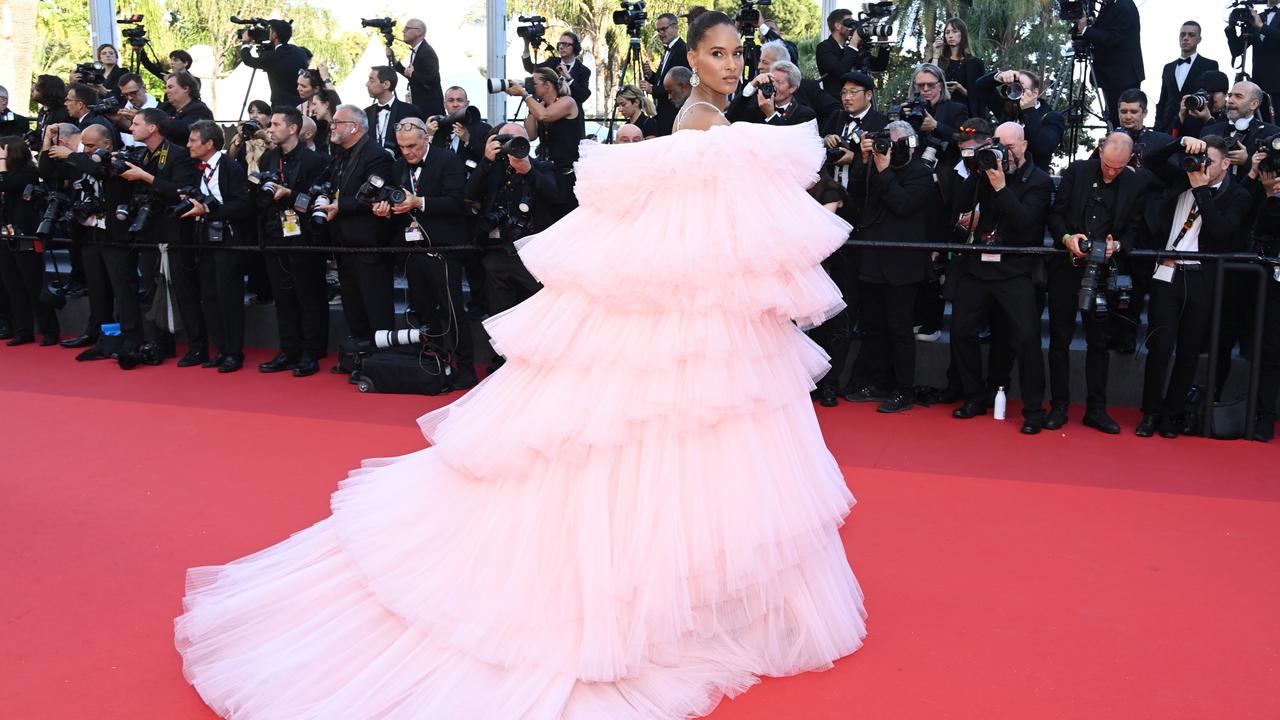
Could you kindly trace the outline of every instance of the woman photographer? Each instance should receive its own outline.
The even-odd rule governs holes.
[[[316,133],[313,141],[317,152],[327,156],[333,156],[335,148],[329,141],[333,119],[341,100],[337,92],[331,89],[324,89],[317,93],[309,102],[309,111],[303,114],[310,116],[316,124]]]
[[[15,346],[34,342],[36,330],[40,331],[42,347],[58,343],[60,330],[55,308],[40,297],[46,285],[44,278],[45,262],[43,252],[37,250],[26,240],[0,239],[0,287],[4,287],[10,309],[10,338],[7,345]],[[21,137],[0,137],[0,191],[3,195],[0,225],[11,226],[17,234],[33,235],[40,220],[39,208],[36,203],[23,201],[23,191],[26,186],[40,181],[27,146]]]
[[[984,110],[981,100],[969,92],[976,80],[985,73],[985,66],[982,60],[973,55],[970,48],[967,24],[959,18],[951,18],[946,23],[943,31],[935,40],[932,46],[932,53],[927,61],[940,67],[945,73],[947,82],[946,86],[953,99],[966,105],[969,111],[969,116],[980,116]]]
[[[105,81],[100,84],[91,84],[87,82],[92,78],[87,78],[76,72],[71,73],[71,82],[83,82],[90,85],[101,97],[111,96],[120,97],[119,80],[126,71],[118,65],[119,57],[117,49],[110,42],[98,46],[95,55],[96,61],[103,66],[102,73]]]
[[[202,119],[213,120],[213,113],[200,99],[200,85],[198,80],[186,71],[171,73],[166,80],[165,92],[166,100],[170,107],[170,125],[165,131],[165,136],[171,141],[184,147],[188,139],[190,126],[195,122]]]
[[[297,83],[297,92],[302,101],[298,106],[298,110],[305,116],[314,116],[311,111],[313,98],[326,89],[325,80],[318,69],[307,68],[299,71]]]
[[[641,129],[643,135],[647,138],[657,137],[656,111],[653,101],[637,86],[628,84],[621,87],[616,96],[617,113],[628,123],[635,125]]]
[[[258,160],[268,147],[267,129],[271,119],[271,109],[268,103],[262,100],[255,100],[248,104],[249,120],[239,124],[238,130],[228,143],[226,153],[247,167],[256,169]]]
[[[577,205],[573,197],[574,178],[572,165],[579,159],[578,146],[585,134],[585,120],[576,101],[570,96],[569,82],[550,68],[540,67],[532,71],[533,95],[529,95],[522,84],[510,83],[506,90],[507,94],[523,98],[528,111],[524,122],[530,140],[540,140],[537,157],[554,163],[566,213]]]

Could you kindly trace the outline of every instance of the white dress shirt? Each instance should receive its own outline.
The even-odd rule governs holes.
[[[203,161],[207,164],[207,169],[200,170],[201,180],[201,189],[204,194],[211,195],[217,199],[220,204],[224,201],[221,192],[219,179],[220,173],[219,166],[223,154],[220,150],[215,152],[207,161]]]
[[[1199,53],[1193,53],[1188,59],[1191,63],[1185,62],[1179,63],[1175,68],[1175,78],[1179,91],[1182,91],[1184,87],[1191,68],[1191,64],[1197,59]]]
[[[1180,252],[1199,252],[1198,238],[1203,224],[1203,214],[1198,214],[1194,222],[1179,242],[1178,239],[1195,203],[1193,188],[1189,188],[1180,195],[1174,214],[1174,220],[1166,246],[1166,250],[1176,250]],[[1179,260],[1176,264],[1199,265],[1198,261]],[[1215,192],[1222,186],[1221,180],[1218,184],[1210,186]]]

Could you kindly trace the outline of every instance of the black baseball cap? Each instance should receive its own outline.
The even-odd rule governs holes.
[[[875,91],[874,81],[872,77],[866,73],[855,71],[844,74],[841,79],[842,83],[853,83],[867,90]]]

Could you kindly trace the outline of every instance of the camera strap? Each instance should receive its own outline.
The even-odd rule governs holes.
[[[1193,201],[1192,207],[1179,233],[1167,249],[1170,250],[1177,250],[1178,246],[1189,232],[1199,218],[1199,210],[1198,205]]]

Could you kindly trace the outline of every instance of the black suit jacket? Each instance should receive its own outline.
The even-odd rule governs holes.
[[[104,127],[112,139],[113,148],[119,148],[122,143],[119,129],[104,116],[94,112],[90,112],[83,117],[74,121],[78,128],[82,131],[92,125],[98,125]]]
[[[174,143],[185,147],[190,135],[190,126],[199,120],[214,120],[213,112],[202,101],[196,100],[191,102],[180,111],[174,113],[171,109],[169,125],[164,132],[167,139]]]
[[[960,127],[970,117],[968,108],[965,104],[953,100],[940,102],[929,109],[929,113],[933,116],[938,126],[930,133],[925,134],[925,139],[930,137],[935,138],[947,144],[946,150],[939,155],[938,167],[953,167],[960,160],[959,147],[954,138]],[[925,143],[921,142],[917,150],[917,154],[922,153],[925,147]]]
[[[1065,117],[1059,112],[1052,110],[1045,99],[1041,99],[1037,106],[1014,114],[1010,114],[1010,108],[1000,93],[995,78],[996,72],[990,72],[979,78],[971,92],[976,93],[981,101],[991,112],[997,122],[1016,121],[1023,125],[1030,152],[1037,166],[1048,172],[1052,158],[1062,141],[1066,126]]]
[[[847,186],[843,186],[848,194],[848,199],[836,213],[856,227],[861,220],[863,209],[867,200],[867,166],[862,160],[860,152],[855,146],[853,160],[849,167],[849,177]],[[821,126],[821,134],[824,138],[829,135],[843,136],[848,120],[846,114],[842,111],[828,117]],[[890,120],[887,116],[875,110],[869,110],[863,118],[862,132],[876,132],[884,129]],[[824,173],[834,178],[836,174],[836,166],[828,161],[824,166]]]
[[[677,38],[673,43],[669,51],[664,51],[666,56],[665,64],[660,57],[658,66],[646,78],[652,86],[652,95],[655,103],[657,124],[658,129],[665,128],[663,135],[670,134],[678,109],[671,101],[663,83],[668,72],[673,68],[679,66],[689,68],[689,62],[687,56],[688,48],[683,38]]]
[[[869,51],[839,45],[831,35],[817,45],[815,52],[816,61],[823,89],[833,96],[838,96],[841,88],[843,75],[853,70],[868,72],[879,72],[887,70],[890,58],[887,47],[881,46],[874,55]]]
[[[1121,91],[1138,87],[1145,78],[1145,74],[1140,41],[1140,18],[1134,0],[1114,0],[1101,8],[1093,24],[1085,30],[1084,37],[1094,46],[1094,71],[1099,87]]]
[[[579,106],[579,118],[585,118],[582,106],[591,95],[591,71],[583,63],[580,57],[575,60],[573,68],[569,72],[570,82],[570,94]],[[523,58],[523,64],[526,70],[531,72],[538,67],[550,68],[558,73],[557,69],[561,63],[561,59],[557,56],[543,60],[535,66],[530,58]]]
[[[444,114],[443,97],[439,59],[433,48],[424,39],[412,59],[413,75],[407,78],[411,95],[412,104],[427,116]],[[404,76],[406,67],[403,63],[397,60],[394,66],[395,70]]]
[[[394,98],[388,106],[390,115],[386,128],[385,135],[379,144],[397,158],[401,155],[396,139],[396,124],[409,117],[424,119],[423,113],[413,104]],[[377,144],[378,115],[376,111],[379,105],[376,102],[365,108],[365,110],[369,125],[369,135]]]
[[[152,219],[146,232],[146,241],[154,243],[189,243],[193,238],[193,223],[187,219],[173,218],[165,211],[165,207],[177,203],[180,199],[179,190],[198,186],[199,174],[197,164],[190,156],[186,149],[166,139],[153,154],[149,152],[142,168],[155,175],[150,187],[152,202]]]
[[[976,230],[974,243],[983,244],[988,233],[996,232],[995,244],[1034,247],[1042,247],[1054,190],[1052,178],[1029,161],[1015,173],[1006,175],[1006,187],[999,192],[994,192],[984,172],[973,172],[955,188],[953,215],[972,210],[976,202],[982,209]],[[978,254],[966,253],[959,260],[959,270],[985,280],[1003,280],[1031,274],[1040,257],[1029,255],[1003,256],[1000,262],[983,262]]]
[[[486,143],[492,129],[490,125],[482,120],[465,125],[469,133],[470,138],[468,143],[459,145],[455,153],[464,164],[464,170],[469,174],[474,166],[469,166],[465,164],[471,162],[477,165],[483,157]],[[452,130],[443,128],[430,139],[433,147],[447,150],[451,149],[453,135]]]
[[[509,170],[509,162],[504,159],[499,163],[494,163],[482,158],[478,166],[468,178],[465,193],[466,198],[481,204],[478,241],[487,245],[497,245],[503,242],[488,238],[488,231],[493,228],[487,216],[494,210],[498,198],[503,195],[504,187],[509,184],[530,202],[530,215],[533,233],[547,228],[555,221],[563,201],[555,167],[550,161],[531,158],[531,170],[522,176]]]
[[[1199,78],[1203,73],[1218,70],[1218,62],[1197,54],[1189,69],[1184,85],[1179,88],[1176,79],[1176,70],[1179,64],[1176,60],[1165,65],[1162,71],[1162,81],[1160,98],[1157,104],[1154,125],[1155,130],[1167,133],[1172,130],[1177,120],[1182,97],[1192,93],[1198,86]]]
[[[1262,121],[1256,114],[1253,121],[1247,130],[1243,132],[1237,131],[1232,123],[1228,122],[1215,123],[1204,128],[1200,134],[1202,138],[1211,135],[1217,135],[1222,137],[1227,141],[1228,149],[1235,149],[1235,142],[1240,142],[1248,152],[1248,157],[1243,165],[1232,167],[1232,173],[1238,181],[1242,181],[1248,175],[1251,165],[1253,155],[1259,141],[1270,137],[1280,132],[1280,127]]]
[[[1228,174],[1217,191],[1207,186],[1193,190],[1202,219],[1198,243],[1199,250],[1205,252],[1231,252],[1248,250],[1251,240],[1245,223],[1253,207],[1253,199],[1247,186]],[[1166,249],[1174,220],[1174,214],[1181,194],[1190,188],[1189,178],[1176,161],[1181,155],[1181,144],[1174,144],[1161,149],[1152,155],[1155,160],[1149,166],[1164,183],[1166,187],[1158,202],[1151,202],[1145,219],[1149,230],[1149,249]]]
[[[277,147],[270,148],[259,158],[257,171],[274,171],[280,174],[284,185],[290,189],[291,194],[278,201],[264,192],[254,192],[254,199],[257,206],[260,237],[266,245],[278,245],[292,242],[301,243],[313,231],[308,214],[301,214],[299,218],[302,235],[285,240],[280,214],[291,208],[298,194],[306,193],[324,177],[328,166],[328,158],[299,143],[291,153],[285,154]]]
[[[962,98],[953,94],[952,99],[965,105],[968,109],[970,117],[985,117],[986,109],[982,101],[974,91],[977,79],[986,73],[984,62],[979,58],[971,56],[959,61],[952,61],[942,67],[946,75],[946,80],[960,83],[965,89],[966,95]]]
[[[452,151],[441,148],[431,148],[426,154],[415,182],[410,181],[411,168],[403,157],[396,160],[392,174],[396,184],[425,199],[422,211],[392,216],[396,242],[403,242],[403,234],[412,219],[417,221],[425,236],[419,244],[424,247],[466,244],[470,239],[467,210],[464,201],[467,173],[462,161]]]
[[[233,230],[233,239],[244,239],[252,236],[251,231],[252,220],[254,216],[254,204],[247,178],[247,171],[240,162],[224,152],[217,163],[218,189],[222,198],[221,204],[210,208],[210,212],[204,218],[205,222],[219,220],[226,222]],[[204,242],[204,233],[197,233],[198,240]]]
[[[245,45],[241,47],[240,54],[241,61],[249,67],[263,70],[267,75],[270,88],[270,97],[272,106],[281,105],[297,106],[303,101],[297,93],[297,84],[299,71],[307,68],[313,54],[306,48],[286,43],[264,51],[256,58],[251,51],[251,46]]]
[[[1237,35],[1234,25],[1228,24],[1225,31],[1231,53],[1235,56],[1242,55],[1247,46],[1253,48],[1253,70],[1252,79],[1265,91],[1273,94],[1280,91],[1280,13],[1272,13],[1266,20],[1263,28],[1254,30],[1251,26],[1245,35]]]
[[[24,136],[31,128],[30,119],[22,115],[8,111],[7,115],[10,119],[6,120],[0,119],[0,136]]]
[[[929,242],[935,215],[921,210],[924,199],[938,196],[931,170],[920,159],[913,159],[901,168],[889,168],[880,173],[872,163],[868,177],[868,200],[863,213],[863,221],[853,236],[860,240],[908,242]],[[882,282],[897,286],[923,282],[930,277],[930,254],[926,251],[865,249],[860,251],[859,278],[871,282]]]
[[[804,78],[795,94],[796,98],[814,110],[820,125],[833,115],[842,112],[842,107],[839,101],[824,90],[818,81],[808,78]]]
[[[1073,162],[1063,173],[1049,218],[1050,235],[1056,245],[1060,245],[1063,237],[1068,234],[1086,234],[1085,212],[1094,184],[1102,182],[1101,163],[1096,157]],[[1115,211],[1112,224],[1112,236],[1126,252],[1136,245],[1146,203],[1146,186],[1142,175],[1130,169],[1121,173],[1113,182],[1118,182]]]
[[[392,157],[378,145],[372,136],[366,135],[355,145],[337,156],[329,167],[329,176],[338,195],[338,214],[327,226],[330,237],[341,246],[358,247],[376,247],[385,245],[388,239],[388,229],[386,221],[372,214],[371,207],[356,200],[358,190],[371,175],[379,175],[385,180],[390,180],[393,163]]]

